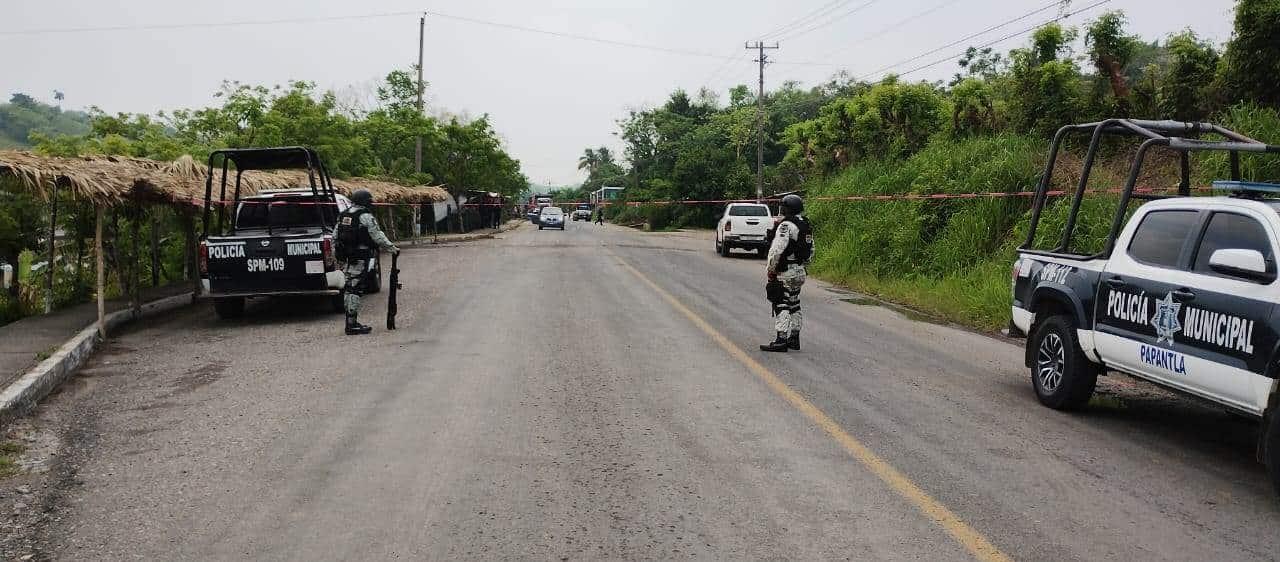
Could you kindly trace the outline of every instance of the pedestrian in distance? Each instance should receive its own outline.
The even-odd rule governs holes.
[[[604,225],[603,209],[603,205],[597,209],[596,215],[596,219],[595,223],[599,225]]]
[[[799,297],[807,275],[806,268],[811,259],[813,251],[812,228],[807,218],[803,216],[803,200],[798,195],[790,194],[782,199],[781,208],[784,218],[777,225],[775,235],[767,255],[766,270],[766,292],[772,307],[776,336],[774,341],[759,346],[762,351],[783,352],[800,349],[800,333],[803,320]]]
[[[358,323],[358,315],[361,303],[361,297],[367,289],[364,285],[369,265],[380,249],[397,256],[400,251],[384,234],[372,212],[373,202],[372,193],[360,188],[351,194],[352,206],[339,214],[335,238],[337,258],[344,262],[345,285],[344,289],[345,331],[346,335],[359,335],[371,333],[372,327]]]

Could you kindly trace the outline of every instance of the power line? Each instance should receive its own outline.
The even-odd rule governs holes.
[[[499,28],[514,30],[609,45],[648,50],[681,55],[720,59],[737,57],[725,57],[711,53],[671,48],[661,46],[636,43],[541,29],[474,18],[427,11],[426,14],[442,18]]]
[[[946,1],[887,26],[869,35],[864,36],[844,46],[828,52],[817,58],[826,58],[836,53],[846,51],[856,46],[877,38],[881,37],[906,25],[956,3],[961,0],[946,0]]]
[[[426,15],[474,24],[602,44],[687,56],[717,59],[737,59],[704,52],[616,40],[542,29],[431,11],[406,11],[303,18],[289,18],[266,20],[242,20],[223,22],[208,22],[153,24],[18,30],[0,30],[0,36],[9,36],[103,32],[193,29],[288,24],[303,24],[394,17],[411,15],[415,16]]]
[[[975,47],[980,49],[991,46],[1009,39],[1030,33],[1048,24],[1064,20],[1078,14],[1110,2],[1112,0],[1101,0],[1085,7],[1065,14],[1018,32],[1012,33]],[[968,52],[959,53],[898,73],[900,77],[941,64],[964,56]],[[858,80],[862,80],[881,71],[877,71],[858,77]]]
[[[779,41],[793,39],[830,25],[864,9],[877,2],[879,0],[870,0],[857,6],[852,9],[837,16],[792,34],[789,34],[779,39]]]
[[[205,22],[131,25],[36,29],[22,30],[0,30],[0,35],[8,36],[100,32],[189,29],[267,25],[317,23],[338,21],[381,18],[422,14],[417,11],[406,11],[334,16],[291,18],[264,20],[244,20],[225,22]]]
[[[1012,19],[990,27],[929,51],[884,67],[871,72],[866,75],[876,74],[920,59],[978,37],[990,32],[1007,26],[1057,6],[1062,2],[1056,0],[1047,5]]]
[[[758,36],[763,39],[776,36],[812,22],[824,15],[840,8],[853,0],[832,0],[803,16]]]

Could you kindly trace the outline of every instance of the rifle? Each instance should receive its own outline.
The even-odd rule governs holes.
[[[387,309],[387,330],[396,330],[395,318],[398,312],[397,299],[397,292],[402,286],[399,281],[398,254],[393,254],[392,258],[389,281],[389,289]]]

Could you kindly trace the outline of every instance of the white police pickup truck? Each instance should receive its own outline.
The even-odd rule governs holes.
[[[1046,406],[1060,410],[1086,406],[1100,374],[1116,370],[1209,401],[1262,422],[1257,451],[1278,491],[1280,484],[1280,300],[1276,258],[1280,253],[1280,198],[1280,185],[1239,182],[1239,154],[1274,154],[1280,150],[1211,124],[1113,120],[1067,127],[1057,135],[1033,206],[1030,232],[1012,268],[1012,332],[1028,336],[1025,358],[1037,398]],[[1127,133],[1142,139],[1103,250],[1092,255],[1072,250],[1072,233],[1101,136]],[[1182,182],[1174,198],[1134,188],[1148,149],[1167,148],[1184,155],[1192,151],[1226,151],[1232,163],[1233,182],[1214,182],[1214,189],[1231,196],[1190,197],[1189,158],[1181,158]],[[1050,250],[1036,250],[1036,228],[1047,199],[1049,178],[1060,141],[1069,132],[1094,133],[1082,178],[1073,198],[1064,233]],[[1151,199],[1125,220],[1132,199]],[[1208,134],[1226,138],[1221,141],[1198,140]]]

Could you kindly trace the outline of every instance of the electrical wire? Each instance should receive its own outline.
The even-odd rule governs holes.
[[[947,44],[915,56],[881,68],[867,74],[867,75],[876,74],[902,65],[907,64],[952,47],[1025,19],[1052,8],[1061,4],[1060,0],[1056,0],[1047,5],[1012,19],[987,28],[976,33],[971,34]]]
[[[62,28],[49,28],[22,30],[0,30],[0,36],[40,35],[47,34],[65,34],[89,32],[102,32],[191,29],[265,25],[313,23],[393,17],[412,15],[421,15],[421,11],[407,11],[333,16],[274,19],[270,20],[244,20],[225,22],[206,22],[105,26]]]
[[[874,4],[880,0],[869,0],[850,10],[830,19],[794,33],[778,38],[777,41],[791,40],[835,23]]]
[[[979,49],[991,46],[1010,39],[1033,32],[1046,25],[1067,19],[1073,16],[1110,2],[1112,0],[1101,0],[1088,6],[1062,15],[1021,31],[1009,34],[1002,37],[975,47]],[[965,56],[968,50],[898,73],[898,76],[904,76],[922,70]],[[863,80],[873,74],[880,73],[883,69],[858,77],[858,80]]]
[[[802,26],[811,23],[817,19],[844,6],[854,0],[832,0],[803,16],[758,36],[762,40],[783,34]]]
[[[903,19],[868,35],[862,37],[844,46],[828,52],[817,58],[826,58],[834,54],[846,51],[856,46],[878,38],[897,30],[910,23],[934,13],[942,9],[958,3],[961,0],[947,0],[941,3]]]
[[[431,11],[403,11],[350,15],[262,20],[239,20],[235,21],[129,25],[18,30],[0,30],[0,36],[11,36],[100,32],[195,29],[287,24],[303,24],[394,17],[413,15],[423,15],[487,26],[589,42],[680,55],[731,61],[738,57],[716,55],[711,53],[595,37],[571,33],[561,32]]]

